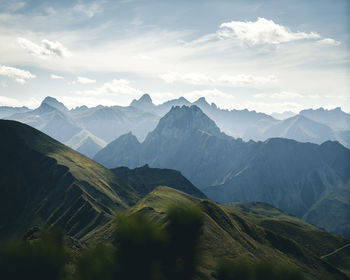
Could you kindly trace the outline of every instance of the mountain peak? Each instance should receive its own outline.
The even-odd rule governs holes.
[[[208,105],[209,107],[209,104],[205,98],[206,97],[200,97],[200,98],[193,103],[193,104],[204,105]]]
[[[144,103],[152,103],[152,100],[149,94],[145,93],[145,95],[144,93],[138,101]]]
[[[219,128],[216,126],[215,122],[210,119],[207,115],[205,115],[199,107],[195,105],[190,106],[173,106],[169,112],[160,120],[155,132],[168,135],[175,137],[182,133],[185,133],[191,131],[195,131],[199,130],[207,133],[213,135],[217,135],[221,133]]]
[[[148,105],[153,105],[152,99],[151,98],[149,94],[146,93],[142,95],[138,100],[136,99],[135,99],[131,102],[130,106],[138,107],[139,106],[145,105],[150,106]]]
[[[56,99],[50,96],[48,96],[42,101],[41,105],[46,104],[61,111],[68,111],[68,110],[62,102],[60,102]]]

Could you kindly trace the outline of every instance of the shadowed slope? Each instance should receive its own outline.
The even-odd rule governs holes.
[[[141,196],[145,196],[158,186],[167,186],[172,188],[177,189],[183,192],[200,198],[206,198],[206,196],[189,181],[178,171],[168,169],[150,168],[146,165],[139,168],[131,169],[124,167],[116,168],[111,170],[120,178],[127,181]]]
[[[119,183],[114,173],[44,134],[26,125],[17,122],[0,120],[1,137],[0,142],[0,187],[0,231],[4,233],[22,232],[34,224],[48,224],[61,226],[68,234],[79,238],[94,228],[105,223],[114,210],[126,208],[137,201],[138,197],[133,189],[128,185]]]

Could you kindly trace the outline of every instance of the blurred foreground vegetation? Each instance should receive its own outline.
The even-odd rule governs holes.
[[[20,240],[9,240],[0,244],[0,279],[38,279],[69,280],[73,279],[82,280],[114,280],[133,280],[140,279],[147,280],[200,279],[197,272],[197,268],[201,261],[200,239],[203,222],[203,213],[198,207],[169,207],[166,216],[166,223],[160,223],[151,219],[146,215],[140,213],[131,215],[121,214],[116,217],[112,243],[97,244],[75,252],[66,246],[63,231],[43,229],[35,235]],[[213,278],[220,280],[292,280],[304,279],[301,273],[291,267],[281,267],[277,264],[265,263],[259,263],[253,264],[243,259],[237,258],[233,260],[219,260],[216,271],[212,273]]]

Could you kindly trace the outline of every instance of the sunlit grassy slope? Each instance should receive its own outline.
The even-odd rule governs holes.
[[[279,265],[294,266],[301,270],[306,275],[307,279],[348,279],[345,273],[336,268],[337,264],[330,265],[319,258],[322,254],[347,243],[348,239],[329,234],[293,216],[288,215],[270,206],[265,209],[264,215],[253,214],[231,206],[223,206],[206,199],[197,198],[168,187],[158,187],[132,207],[127,210],[129,214],[143,212],[162,223],[166,223],[166,211],[170,205],[196,205],[202,208],[205,214],[204,225],[201,237],[201,246],[203,250],[202,261],[199,278],[204,279],[215,279],[214,271],[218,260],[222,258],[233,259],[237,257],[244,257],[251,263],[261,260],[268,261]],[[93,233],[90,237],[94,241],[105,239],[111,232],[111,228],[108,226]],[[265,216],[266,212],[279,215],[273,217]]]

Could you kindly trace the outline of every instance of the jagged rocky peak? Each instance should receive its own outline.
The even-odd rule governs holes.
[[[52,107],[62,111],[68,111],[68,110],[62,102],[60,102],[56,99],[50,96],[48,96],[42,101],[41,106],[44,104],[46,104]]]
[[[146,93],[142,95],[138,100],[136,99],[135,99],[131,102],[130,106],[134,106],[147,105],[153,104],[152,100],[149,94]]]
[[[215,123],[206,115],[202,111],[199,107],[195,105],[190,106],[173,106],[169,112],[161,119],[156,129],[159,132],[163,130],[173,130],[190,131],[200,130],[205,132],[211,134],[215,135],[220,134],[220,130]]]
[[[206,99],[204,98],[206,97],[201,97],[192,104],[194,104],[200,106],[204,106],[202,105],[206,106],[210,106]]]

